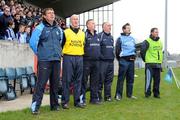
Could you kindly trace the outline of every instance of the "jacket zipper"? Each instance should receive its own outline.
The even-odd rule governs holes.
[[[160,55],[158,50],[158,60],[160,60]]]

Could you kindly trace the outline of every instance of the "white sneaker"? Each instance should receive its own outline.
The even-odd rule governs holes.
[[[137,99],[137,97],[135,96],[132,96],[128,98],[132,99]]]
[[[137,78],[139,76],[135,74],[134,73],[134,77]]]
[[[115,98],[118,102],[119,101],[122,99],[121,97],[117,95]]]

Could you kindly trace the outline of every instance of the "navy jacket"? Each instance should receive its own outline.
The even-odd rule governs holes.
[[[7,16],[4,14],[0,16],[0,36],[3,36],[4,38],[5,32],[8,26],[8,22],[11,20],[12,22],[13,18],[11,16]]]
[[[101,53],[100,50],[100,41],[97,34],[96,35],[96,31],[95,30],[94,35],[91,34],[89,30],[86,30],[85,34],[86,36],[84,50],[84,60],[100,60]]]
[[[104,32],[102,32],[98,34],[98,36],[101,42],[100,44],[101,48],[101,60],[108,60],[113,61],[115,56],[114,53],[114,42],[113,38],[110,33],[108,34]]]
[[[30,40],[30,47],[31,47],[35,54],[37,54],[39,62],[40,61],[49,61],[60,60],[61,56],[61,45],[63,36],[63,32],[59,26],[54,22],[54,23],[55,24],[51,25],[45,21],[42,22],[42,23],[37,26],[33,32],[31,37]]]

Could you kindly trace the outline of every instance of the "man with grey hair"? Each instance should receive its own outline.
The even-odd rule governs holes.
[[[98,93],[100,101],[102,101],[102,96],[103,84],[104,86],[104,101],[112,101],[111,94],[111,87],[113,79],[114,71],[114,43],[113,36],[111,34],[111,24],[108,22],[104,22],[102,26],[103,30],[102,32],[98,34],[98,36],[100,40],[101,52],[100,69],[100,75],[99,88]]]
[[[88,19],[86,23],[87,29],[85,33],[86,37],[85,41],[85,45],[84,52],[85,50],[84,59],[84,64],[83,69],[84,67],[83,75],[82,88],[82,92],[83,98],[82,96],[83,105],[86,105],[86,93],[88,80],[89,78],[90,84],[90,103],[93,104],[100,104],[98,97],[98,88],[100,67],[99,65],[100,61],[100,54],[101,56],[100,47],[100,41],[96,32],[95,27],[95,23],[93,19]]]
[[[70,28],[66,29],[64,32],[64,38],[62,43],[63,51],[63,66],[62,85],[63,89],[62,100],[62,107],[65,109],[69,109],[69,101],[70,93],[69,91],[70,85],[72,82],[74,89],[74,106],[79,108],[83,108],[84,107],[80,102],[81,84],[82,79],[83,75],[83,62],[84,48],[85,34],[79,27],[79,18],[77,15],[73,15],[70,17],[70,21],[71,23]]]

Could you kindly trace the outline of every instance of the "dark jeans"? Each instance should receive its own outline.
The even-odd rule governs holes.
[[[159,92],[160,80],[160,76],[161,68],[153,68],[150,66],[146,66],[145,71],[145,95],[150,96],[151,94],[151,87],[152,77],[154,81],[153,84],[153,92],[155,96],[157,96],[161,93]]]
[[[60,61],[38,61],[38,79],[36,83],[35,91],[33,95],[33,102],[36,102],[36,107],[39,108],[41,104],[46,83],[47,83],[48,79],[50,83],[50,105],[51,107],[55,107],[59,106],[58,101],[58,86],[60,78]]]
[[[125,77],[126,79],[126,93],[127,97],[131,97],[133,92],[134,75],[134,61],[129,61],[122,58],[122,59],[119,60],[119,68],[118,77],[116,91],[116,95],[120,96],[121,98],[123,93],[123,86]]]
[[[63,91],[62,98],[62,104],[66,104],[69,103],[70,91],[70,87],[71,83],[73,83],[72,86],[73,84],[74,92],[74,105],[77,105],[80,101],[81,85],[81,83],[83,75],[83,57],[81,56],[76,56],[64,55],[63,58],[63,67],[62,84]]]
[[[84,70],[83,74],[84,72],[83,76],[82,87],[81,91],[83,96],[83,102],[86,102],[86,93],[88,78],[91,78],[89,79],[90,81],[90,102],[97,102],[98,100],[98,92],[99,76],[100,66],[99,66],[100,64],[99,63],[101,62],[97,61],[90,60],[88,61],[87,59],[86,61],[84,61],[83,71]]]
[[[104,98],[108,98],[111,97],[111,87],[113,79],[114,73],[114,62],[112,61],[101,61],[100,64],[100,74],[99,89],[99,94],[101,94],[103,89],[103,84],[104,86]]]

